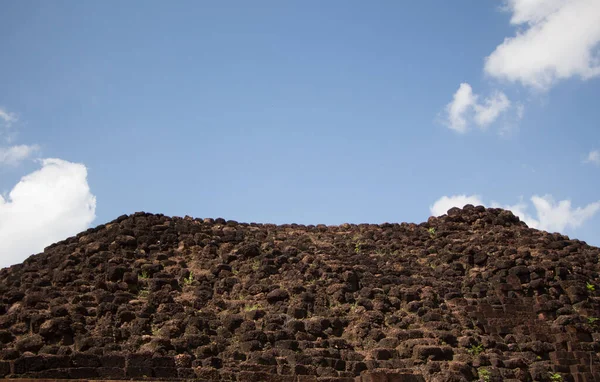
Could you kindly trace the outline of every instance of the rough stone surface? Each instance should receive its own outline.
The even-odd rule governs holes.
[[[568,237],[530,229],[509,211],[467,206],[421,224],[345,224],[338,226],[248,224],[222,219],[192,219],[142,213],[121,217],[49,247],[20,264],[0,270],[0,378],[43,379],[180,379],[246,381],[473,381],[550,381],[560,375],[563,381],[600,381],[600,310],[599,249]]]

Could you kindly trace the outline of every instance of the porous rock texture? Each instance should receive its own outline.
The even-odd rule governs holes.
[[[599,249],[564,236],[530,229],[509,211],[468,205],[422,224],[345,224],[338,226],[246,224],[220,219],[192,219],[142,213],[121,217],[49,247],[20,264],[0,270],[0,378],[181,379],[245,381],[600,381],[600,320]]]

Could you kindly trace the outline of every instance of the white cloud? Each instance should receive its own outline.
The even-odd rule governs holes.
[[[10,146],[4,147],[0,147],[0,166],[6,165],[13,166],[30,157],[34,152],[38,151],[40,147],[37,145],[26,145],[22,144],[18,145],[10,145],[15,138],[17,133],[14,129],[12,125],[18,121],[18,119],[16,115],[0,107],[0,139]]]
[[[570,200],[563,200],[556,203],[550,194],[542,196],[534,195],[530,200],[536,212],[535,218],[527,213],[528,205],[522,201],[514,205],[502,205],[496,202],[492,201],[489,206],[496,208],[502,208],[510,210],[530,227],[551,232],[564,232],[565,228],[574,229],[578,228],[595,215],[600,209],[600,201],[594,202],[582,207],[572,208]],[[453,207],[457,207],[461,208],[466,204],[481,205],[485,205],[477,195],[468,196],[464,195],[458,195],[454,196],[444,196],[439,199],[430,207],[430,211],[433,216],[439,216],[445,214],[447,210]]]
[[[446,107],[447,119],[447,126],[451,129],[463,134],[468,130],[469,120],[473,119],[476,125],[482,128],[486,127],[495,121],[501,114],[510,108],[511,103],[507,96],[503,93],[498,91],[494,92],[491,97],[485,98],[482,104],[478,102],[479,96],[473,93],[472,87],[467,83],[461,83],[452,100]]]
[[[39,145],[16,145],[6,148],[0,148],[0,166],[5,165],[15,165],[31,156],[35,152],[39,150]]]
[[[5,142],[11,143],[16,133],[11,129],[13,124],[18,120],[17,116],[13,113],[9,112],[1,107],[0,110],[0,138]]]
[[[562,232],[566,227],[574,229],[579,227],[587,220],[594,216],[600,209],[600,201],[589,204],[583,208],[579,207],[575,209],[572,208],[570,200],[563,200],[556,203],[550,195],[546,195],[542,197],[536,195],[530,198],[537,212],[538,217],[537,221],[539,229],[550,231],[555,231]]]
[[[5,124],[9,124],[9,125],[17,121],[17,119],[16,115],[7,111],[2,108],[0,108],[0,118]]]
[[[482,126],[486,126],[492,123],[497,119],[499,115],[510,107],[510,102],[505,94],[501,92],[496,92],[491,96],[493,97],[485,99],[485,100],[483,105],[477,104],[474,105],[475,113],[475,121],[477,125]]]
[[[600,42],[600,1],[596,0],[507,0],[505,9],[512,12],[511,24],[519,26],[524,26],[524,30],[517,31],[516,36],[504,40],[485,60],[485,72],[493,77],[521,83],[526,86],[542,89],[550,88],[557,80],[578,76],[586,80],[600,75],[600,55],[597,48]]]
[[[591,163],[600,166],[600,150],[594,150],[589,153],[588,156],[584,162],[585,163]]]
[[[466,132],[467,128],[466,114],[473,106],[476,102],[476,96],[473,94],[471,86],[467,83],[461,83],[458,90],[456,92],[453,97],[453,101],[447,105],[446,109],[448,114],[448,127],[460,133]]]
[[[455,195],[450,197],[444,196],[437,200],[430,208],[431,215],[435,216],[439,216],[445,214],[450,208],[457,207],[461,208],[468,204],[477,205],[483,205],[483,203],[478,195],[473,195],[469,196],[465,195]]]
[[[40,169],[23,177],[5,198],[0,195],[0,268],[23,261],[31,254],[41,252],[45,246],[73,235],[87,228],[95,217],[96,198],[90,191],[87,181],[87,168],[82,164],[73,163],[59,159],[44,159]]]
[[[533,21],[534,22],[538,22],[544,19],[544,18],[560,9],[568,1],[564,0],[508,0],[506,5],[506,9],[513,12],[513,16],[510,23],[517,24]]]

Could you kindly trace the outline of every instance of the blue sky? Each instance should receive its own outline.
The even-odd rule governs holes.
[[[4,265],[21,260],[54,241],[134,211],[276,223],[419,222],[465,201],[509,207],[537,228],[562,232],[600,246],[600,133],[599,4],[596,0],[424,1],[415,2],[313,1],[204,2],[128,1],[21,1],[0,4],[0,193],[0,237],[21,238],[4,248]]]

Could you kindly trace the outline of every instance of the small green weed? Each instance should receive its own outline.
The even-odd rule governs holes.
[[[481,381],[486,382],[490,382],[491,380],[491,375],[490,371],[484,368],[480,368],[478,371],[478,376]]]
[[[558,373],[551,373],[549,377],[551,381],[556,382],[561,382],[563,381],[563,377]]]
[[[477,344],[479,345],[473,345],[467,350],[469,354],[474,355],[472,356],[477,356],[481,353],[482,353],[484,349],[482,344]]]
[[[586,289],[590,292],[594,292],[595,290],[595,285],[591,283],[587,282],[586,285]]]
[[[184,278],[184,284],[187,285],[191,285],[193,283],[194,279],[193,272],[190,272],[189,276],[186,278]]]
[[[148,279],[149,277],[149,276],[148,272],[144,270],[145,271],[143,271],[139,274],[139,278],[142,279]]]
[[[596,325],[595,324],[599,319],[600,321],[600,318],[596,317],[587,317],[588,324],[592,325]]]
[[[142,288],[144,289],[139,290],[138,294],[138,298],[142,298],[143,299],[148,298],[149,294],[149,293],[148,289]]]
[[[435,237],[436,231],[434,227],[432,227],[427,230],[431,238]]]
[[[361,242],[356,242],[354,250],[356,254],[360,253],[362,244]]]
[[[249,304],[244,307],[244,311],[251,311],[260,309],[263,307],[259,304]]]

